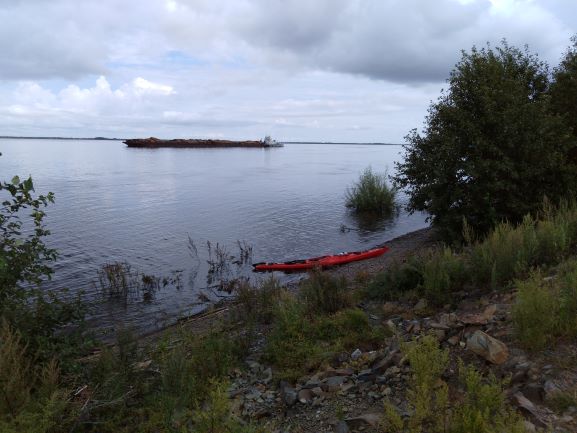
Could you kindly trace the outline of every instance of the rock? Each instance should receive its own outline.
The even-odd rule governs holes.
[[[545,396],[545,399],[548,400],[553,398],[557,395],[561,394],[563,392],[562,391],[556,383],[551,380],[547,380],[544,384],[543,388]]]
[[[440,329],[433,329],[431,332],[431,334],[435,336],[438,341],[440,342],[444,341],[446,337],[446,333],[444,330]]]
[[[397,350],[393,350],[383,359],[377,362],[372,368],[373,373],[380,374],[384,372],[391,366],[398,363],[401,356],[400,355]]]
[[[373,427],[378,427],[381,421],[381,414],[375,413],[368,413],[356,417],[350,418],[345,419],[346,422],[349,428],[353,430],[357,430],[368,426]]]
[[[340,376],[351,376],[354,374],[354,370],[350,368],[342,368],[340,369],[330,369],[320,373],[312,377],[307,383],[307,384],[316,377],[321,380],[323,380],[329,377]]]
[[[545,393],[543,388],[540,384],[536,383],[529,383],[522,388],[522,392],[524,396],[533,402],[539,403],[543,402],[543,398]]]
[[[456,314],[454,313],[443,313],[439,318],[439,323],[449,328],[456,327],[457,325],[458,318]]]
[[[457,345],[459,343],[460,339],[458,335],[454,335],[456,336],[453,336],[448,339],[447,340],[448,343],[453,346]]]
[[[428,305],[428,303],[426,299],[422,298],[415,304],[414,309],[416,311],[422,311],[426,309]]]
[[[494,364],[501,364],[507,361],[509,354],[507,346],[502,342],[479,330],[471,335],[467,341],[467,348],[473,352]]]
[[[315,396],[315,394],[309,389],[301,389],[298,393],[298,401],[304,404],[310,404],[313,400]]]
[[[534,424],[527,420],[524,420],[524,427],[526,432],[528,433],[532,433],[536,432],[536,428]]]
[[[352,360],[356,360],[360,358],[362,354],[362,352],[361,350],[357,348],[351,354],[351,358]]]
[[[265,384],[269,384],[272,381],[273,377],[272,369],[270,367],[266,369],[265,369],[262,376],[261,381],[261,382]]]
[[[335,376],[327,378],[323,381],[322,388],[328,392],[333,392],[338,391],[341,387],[347,380],[348,379],[344,376]]]
[[[350,430],[347,423],[346,422],[341,420],[341,421],[338,422],[335,427],[334,433],[348,433],[351,431]]]
[[[434,322],[430,322],[428,325],[428,327],[433,329],[446,331],[450,330],[450,327],[446,325],[440,323]]]
[[[296,402],[298,398],[298,395],[296,391],[289,383],[285,381],[281,381],[279,387],[280,385],[280,395],[283,402],[288,406],[293,406]]]
[[[546,423],[543,419],[543,414],[541,410],[536,406],[520,392],[518,392],[513,395],[513,400],[518,407],[526,414],[532,416],[533,420],[537,423],[539,427],[546,427]]]

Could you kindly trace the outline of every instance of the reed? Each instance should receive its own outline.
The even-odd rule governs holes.
[[[367,167],[361,174],[358,181],[352,186],[347,189],[345,197],[347,207],[358,213],[370,212],[380,214],[391,214],[395,208],[395,199],[396,193],[395,189],[388,185],[386,174],[382,174],[374,173],[371,167]]]

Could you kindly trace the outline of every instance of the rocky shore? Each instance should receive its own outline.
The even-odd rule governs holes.
[[[487,378],[493,377],[501,383],[505,403],[521,416],[525,432],[545,431],[559,433],[577,432],[577,347],[571,343],[559,345],[542,352],[531,352],[522,348],[515,335],[512,314],[516,299],[516,290],[510,289],[490,292],[464,290],[455,294],[454,303],[436,308],[423,299],[388,302],[380,302],[359,298],[356,308],[362,311],[373,328],[385,330],[385,336],[377,347],[368,348],[361,342],[354,349],[334,354],[328,362],[294,380],[278,380],[276,367],[267,360],[266,346],[271,330],[270,325],[259,326],[243,367],[234,369],[228,376],[228,394],[231,416],[274,433],[316,433],[381,432],[390,431],[385,418],[385,405],[391,405],[405,420],[414,414],[409,388],[414,378],[414,371],[404,350],[407,344],[431,335],[437,341],[440,349],[448,354],[448,365],[441,376],[452,399],[463,399],[461,365],[470,366]],[[362,286],[361,282],[386,269],[393,262],[403,261],[416,252],[434,244],[434,234],[429,228],[399,237],[387,244],[395,246],[390,253],[373,260],[351,264],[329,271],[333,276],[346,277],[353,292]],[[238,316],[238,305],[233,304],[217,309],[204,319],[198,318],[185,326],[188,332],[205,332],[213,327],[215,321]],[[301,363],[307,364],[306,354]]]
[[[130,148],[231,148],[235,147],[254,148],[261,148],[270,147],[263,141],[258,140],[240,141],[209,139],[178,139],[164,140],[153,137],[140,139],[128,139],[123,142]]]

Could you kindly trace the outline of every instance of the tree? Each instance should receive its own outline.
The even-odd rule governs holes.
[[[21,333],[27,343],[33,351],[44,352],[51,350],[54,345],[54,330],[64,324],[77,322],[83,318],[83,310],[79,300],[75,302],[64,302],[51,292],[43,292],[39,284],[53,273],[50,265],[57,257],[57,252],[44,244],[44,238],[50,234],[43,224],[45,215],[43,208],[54,201],[53,193],[35,196],[33,182],[31,176],[23,181],[16,175],[10,182],[0,181],[0,195],[1,199],[0,210],[0,324],[6,322]]]
[[[550,91],[551,97],[552,108],[554,112],[564,117],[572,129],[574,135],[577,136],[577,35],[571,39],[573,45],[569,47],[559,66],[554,69],[553,76],[553,80]],[[577,161],[577,155],[575,155],[575,161]]]
[[[526,214],[539,210],[545,196],[552,200],[557,200],[575,189],[577,172],[575,166],[567,161],[567,153],[576,146],[576,141],[561,117],[551,113],[547,66],[534,55],[510,46],[504,40],[499,47],[473,48],[470,53],[463,51],[461,60],[450,74],[448,91],[443,91],[437,102],[431,104],[422,135],[413,129],[406,137],[407,143],[404,147],[404,161],[396,164],[397,173],[394,179],[397,185],[407,190],[409,197],[408,210],[413,211],[427,211],[434,226],[439,227],[447,238],[460,238],[464,218],[479,233],[483,233],[502,220],[517,222]]]

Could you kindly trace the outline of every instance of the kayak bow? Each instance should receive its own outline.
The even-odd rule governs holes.
[[[304,271],[319,267],[323,268],[346,264],[352,262],[368,259],[380,256],[390,250],[386,246],[363,251],[346,252],[334,255],[327,255],[308,259],[277,263],[267,263],[263,262],[253,264],[254,270],[258,272],[271,271],[283,271],[287,272],[296,271]]]

